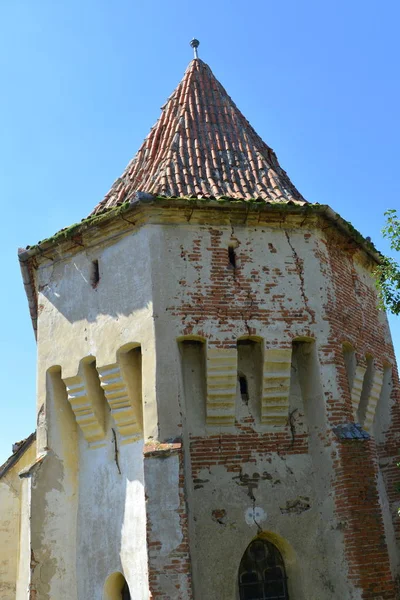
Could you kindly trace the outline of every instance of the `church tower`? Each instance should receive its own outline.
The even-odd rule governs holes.
[[[396,483],[400,427],[399,388],[393,348],[385,314],[378,311],[372,271],[381,258],[375,248],[327,205],[307,203],[282,169],[273,150],[257,134],[197,52],[198,41],[194,40],[195,56],[139,151],[91,214],[81,222],[19,253],[21,267],[38,344],[37,459],[21,473],[25,515],[20,539],[17,600],[150,600],[395,600],[400,557]]]

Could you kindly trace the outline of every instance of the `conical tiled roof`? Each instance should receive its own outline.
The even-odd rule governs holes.
[[[137,191],[167,197],[198,197],[203,198],[262,199],[268,202],[291,202],[302,204],[306,202],[280,166],[273,150],[265,144],[239,110],[205,63],[195,58],[189,65],[182,80],[163,108],[161,116],[120,178],[116,180],[111,189],[94,210],[92,214],[129,200]]]

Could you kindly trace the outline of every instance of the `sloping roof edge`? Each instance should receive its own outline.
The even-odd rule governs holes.
[[[55,248],[69,239],[77,238],[85,232],[94,227],[103,227],[119,216],[126,221],[123,215],[135,211],[139,206],[160,204],[167,208],[175,208],[189,205],[194,208],[212,208],[230,210],[246,206],[246,211],[284,212],[290,214],[305,214],[315,213],[325,217],[340,231],[354,241],[362,249],[379,265],[382,261],[383,255],[349,222],[344,219],[327,205],[309,203],[302,206],[291,202],[269,203],[259,199],[249,200],[234,200],[227,198],[214,199],[198,198],[169,198],[142,193],[137,193],[134,199],[85,218],[81,222],[59,231],[53,236],[25,249],[19,248],[18,255],[24,286],[27,297],[35,338],[37,334],[37,318],[38,314],[37,293],[33,274],[35,258],[45,254],[49,257]]]
[[[251,199],[256,197],[268,202],[291,202],[302,205],[308,203],[290,179],[287,173],[281,166],[273,149],[265,143],[246,118],[213,73],[209,66],[198,58],[194,58],[189,64],[182,79],[164,105],[159,118],[126,168],[91,214],[97,214],[105,208],[109,208],[130,199],[138,190],[168,197],[200,196],[206,198],[228,197],[232,199]]]
[[[36,432],[33,432],[22,442],[17,451],[12,454],[0,467],[0,479],[17,463],[20,458],[26,451],[36,439]]]

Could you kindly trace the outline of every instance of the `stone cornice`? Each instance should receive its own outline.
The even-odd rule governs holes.
[[[194,225],[247,225],[251,226],[264,225],[281,227],[285,224],[293,228],[309,225],[325,229],[332,227],[346,236],[351,244],[360,249],[378,265],[383,257],[376,249],[372,243],[367,240],[348,222],[341,217],[327,205],[311,204],[300,206],[293,203],[268,203],[262,201],[219,199],[174,198],[155,197],[148,194],[137,194],[134,200],[87,218],[30,247],[19,250],[19,259],[33,326],[36,336],[37,316],[37,292],[34,273],[41,264],[61,260],[82,250],[101,244],[112,243],[116,239],[145,224],[185,224],[190,223]]]

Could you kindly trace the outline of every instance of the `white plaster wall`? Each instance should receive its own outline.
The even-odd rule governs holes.
[[[38,474],[32,500],[37,534],[31,542],[38,554],[34,578],[41,600],[67,597],[71,600],[83,600],[102,597],[105,580],[110,573],[120,570],[124,573],[134,598],[147,599],[148,595],[144,506],[142,441],[119,446],[120,475],[115,464],[112,428],[116,428],[107,408],[107,425],[105,446],[96,450],[89,447],[79,428],[75,440],[73,430],[75,421],[61,380],[77,374],[80,362],[84,357],[94,356],[98,367],[114,363],[119,349],[126,344],[139,343],[142,349],[143,399],[145,427],[155,434],[157,425],[154,378],[155,369],[151,273],[148,248],[148,231],[145,227],[115,242],[40,267],[38,275],[39,289],[38,364],[38,449],[47,452],[47,457]],[[100,280],[95,290],[90,283],[91,266],[94,259],[99,261]],[[59,366],[58,383],[53,383],[52,374],[55,366]],[[61,426],[62,415],[70,415]],[[50,566],[44,574],[44,564]]]
[[[180,506],[179,487],[179,460],[177,454],[163,459],[148,459],[152,461],[151,467],[146,470],[151,473],[151,477],[147,483],[147,492],[151,499],[151,503],[149,509],[149,516],[152,526],[152,537],[156,540],[160,541],[161,547],[158,553],[162,563],[164,557],[177,548],[182,542],[182,534],[178,510]]]
[[[11,600],[15,598],[19,569],[20,554],[28,549],[23,545],[26,531],[26,523],[25,516],[29,508],[28,498],[24,492],[24,486],[18,473],[33,461],[35,454],[35,444],[34,441],[0,480],[0,600]]]
[[[123,573],[130,589],[131,597],[140,600],[148,600],[147,554],[146,539],[146,518],[143,473],[143,441],[120,446],[118,456],[121,473],[120,475],[115,460],[115,450],[112,436],[108,434],[106,446],[95,450],[88,450],[86,441],[81,436],[80,443],[81,453],[79,487],[79,501],[77,531],[77,565],[78,599],[94,598],[102,600],[104,585],[108,576],[118,571]]]
[[[120,347],[133,341],[139,341],[145,346],[152,341],[152,285],[149,252],[149,227],[144,227],[110,245],[99,247],[79,253],[68,259],[42,265],[38,273],[40,315],[38,329],[39,365],[39,392],[43,387],[43,372],[55,365],[61,365],[63,378],[76,375],[81,358],[94,355],[99,365],[115,362],[116,352]],[[90,283],[92,264],[93,259],[99,260],[100,281],[94,290]]]
[[[17,573],[19,530],[20,499],[14,490],[8,485],[0,480],[0,600],[11,600],[15,592],[15,588]]]
[[[178,455],[173,455],[160,457],[152,456],[146,458],[145,472],[148,525],[150,529],[149,539],[152,544],[148,549],[149,563],[152,577],[157,581],[157,588],[163,592],[163,597],[170,599],[177,598],[182,599],[191,598],[190,581],[182,555],[187,552],[180,546],[184,541],[185,529],[181,520],[183,508],[181,504],[180,459]]]
[[[19,544],[19,555],[18,570],[16,590],[16,600],[26,600],[28,596],[29,583],[30,579],[30,563],[31,559],[30,546],[30,529],[31,507],[31,491],[30,487],[31,483],[31,478],[23,478],[21,481],[21,506]]]
[[[45,374],[50,367],[60,365],[63,378],[75,376],[82,357],[95,356],[98,367],[115,362],[118,349],[134,341],[142,346],[144,437],[157,437],[163,441],[183,434],[185,451],[189,446],[189,433],[217,434],[220,429],[207,427],[198,420],[190,430],[186,428],[185,411],[188,401],[184,396],[177,339],[184,334],[186,325],[191,325],[196,335],[196,321],[190,317],[183,319],[179,313],[182,302],[191,304],[193,287],[206,288],[210,281],[211,236],[209,226],[172,225],[148,225],[103,247],[86,251],[39,269],[39,313],[38,413],[46,393]],[[250,326],[270,346],[278,347],[304,335],[315,338],[320,362],[321,389],[312,398],[314,407],[320,405],[323,414],[325,396],[340,397],[335,368],[329,364],[329,326],[323,307],[334,294],[328,260],[322,264],[319,255],[326,255],[322,234],[313,231],[310,239],[303,236],[307,229],[286,232],[272,227],[221,226],[220,246],[227,248],[233,238],[237,244],[237,258],[239,266],[241,249],[250,255],[250,260],[243,268],[248,278],[255,269],[261,276],[253,280],[252,291],[258,303],[272,311],[268,323],[255,317],[245,323],[239,319],[221,326],[218,316],[201,324],[203,335],[212,339],[236,339],[247,334]],[[120,447],[121,476],[114,461],[110,421],[108,425],[105,447],[90,450],[79,431],[76,578],[77,598],[98,597],[110,572],[124,570],[133,596],[146,599],[145,520],[141,442]],[[263,528],[280,536],[292,549],[293,573],[297,579],[296,598],[307,598],[307,590],[317,590],[320,600],[358,597],[346,582],[341,524],[335,521],[331,483],[331,448],[324,448],[316,442],[309,456],[290,456],[283,460],[277,455],[256,458],[255,471],[261,473],[269,469],[276,484],[262,483],[256,497],[257,504],[266,515]],[[196,599],[218,596],[222,599],[233,600],[236,594],[236,574],[242,553],[257,531],[257,525],[246,522],[246,515],[252,505],[244,487],[239,487],[223,466],[204,472],[208,485],[196,491],[191,486],[191,469],[186,455],[186,472]],[[65,525],[60,512],[42,531],[42,544],[63,536]],[[310,498],[311,508],[299,515],[282,513],[281,507],[298,496]],[[46,447],[58,416],[49,414],[43,422],[38,436],[40,447]],[[276,310],[295,314],[305,307],[309,322],[277,317]],[[201,268],[197,269],[190,259],[183,259],[193,251],[194,240],[200,240]],[[60,557],[54,556],[56,568],[48,598],[59,597],[57,583],[64,574],[56,569]],[[99,259],[100,281],[95,290],[90,285],[91,261]],[[216,524],[210,516],[214,508],[227,508],[227,525]],[[46,497],[48,511],[58,504],[57,490],[47,489]],[[267,296],[264,285],[274,279],[277,283]],[[300,278],[294,254],[301,259],[304,267]],[[223,428],[224,432],[234,432],[234,428]],[[313,423],[316,433],[321,424]],[[257,431],[268,431],[259,424]],[[268,251],[271,243],[276,252]]]

